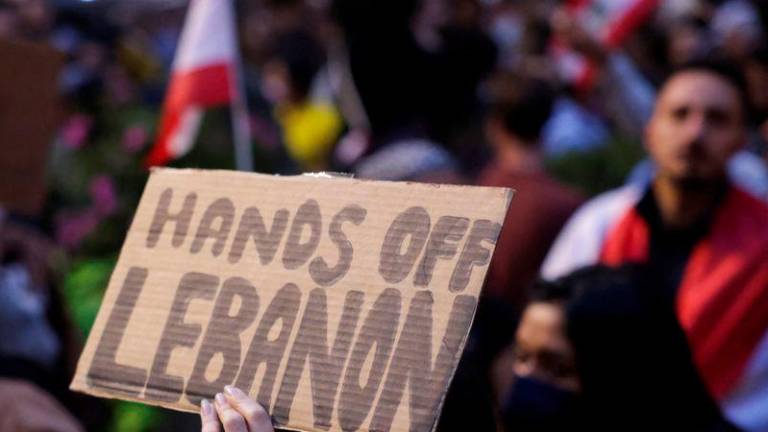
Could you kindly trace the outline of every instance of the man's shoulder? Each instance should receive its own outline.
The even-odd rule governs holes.
[[[582,205],[573,215],[572,220],[579,223],[596,224],[612,223],[623,215],[639,201],[644,192],[644,188],[637,185],[631,184],[605,192],[594,197]]]
[[[729,197],[723,217],[725,219],[724,223],[729,225],[734,234],[739,233],[751,241],[755,241],[764,242],[768,247],[768,204],[749,193],[737,187],[734,187]]]
[[[643,195],[645,188],[635,185],[629,185],[606,192],[595,197],[580,207],[568,221],[556,240],[543,264],[541,274],[546,279],[554,279],[581,267],[598,263],[603,243],[613,227],[630,211]]]
[[[498,167],[495,163],[491,163],[483,169],[477,180],[477,185],[511,187],[519,193],[525,193],[527,197],[535,205],[547,204],[551,208],[569,208],[571,213],[585,201],[584,195],[574,187],[560,181],[548,173],[541,171],[506,170]]]

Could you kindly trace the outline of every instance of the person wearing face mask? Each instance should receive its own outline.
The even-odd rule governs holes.
[[[625,266],[618,268],[591,266],[552,282],[540,281],[533,288],[508,354],[508,362],[499,361],[500,366],[512,373],[511,385],[504,389],[499,405],[500,426],[506,431],[640,431],[655,430],[732,431],[738,430],[725,420],[696,372],[683,332],[676,320],[673,309],[666,303],[652,270],[642,266]],[[202,432],[270,432],[274,430],[268,412],[241,390],[228,386],[211,401],[201,403]],[[483,422],[478,410],[469,403],[470,398],[483,399],[479,392],[470,392],[461,404],[450,404],[451,388],[437,430],[497,430],[494,426]]]
[[[564,305],[568,296],[564,290],[553,289],[548,285],[538,285],[532,292],[528,305],[524,309],[515,335],[514,342],[497,360],[495,369],[503,368],[512,377],[501,380],[511,382],[508,391],[500,390],[500,410],[502,422],[506,430],[563,430],[574,429],[583,421],[578,417],[582,414],[580,393],[581,384],[576,371],[573,349],[566,336]]]
[[[545,278],[554,279],[583,266],[594,264],[619,265],[626,263],[646,263],[659,277],[658,286],[661,297],[673,311],[684,333],[697,369],[710,395],[716,400],[728,419],[746,430],[767,430],[768,412],[764,408],[768,398],[768,287],[768,205],[731,183],[727,174],[728,161],[746,142],[747,104],[743,77],[729,64],[704,59],[685,64],[671,74],[661,87],[652,115],[645,129],[645,145],[657,168],[650,183],[629,185],[594,198],[575,213],[558,237],[544,262],[542,273]]]
[[[625,266],[618,268],[599,265],[585,268],[552,282],[541,281],[534,286],[517,331],[514,343],[510,350],[512,381],[500,404],[504,428],[510,431],[620,430],[624,431],[659,430],[731,431],[738,430],[724,419],[696,371],[682,330],[676,320],[673,309],[665,302],[653,269],[643,266]]]

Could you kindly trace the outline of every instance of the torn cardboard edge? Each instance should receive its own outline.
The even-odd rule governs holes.
[[[274,372],[273,382],[267,392],[267,400],[259,400],[264,382],[256,382],[244,389],[254,396],[274,415],[278,414],[278,426],[292,430],[331,430],[367,428],[379,418],[380,422],[390,421],[391,430],[409,430],[415,414],[420,419],[418,430],[433,430],[436,426],[445,397],[466,342],[470,327],[476,312],[476,303],[495,242],[513,192],[507,189],[386,182],[333,178],[329,184],[326,179],[308,179],[304,177],[276,177],[246,173],[217,171],[155,169],[148,183],[120,256],[117,266],[110,279],[109,286],[92,332],[78,364],[78,372],[71,385],[72,389],[87,392],[98,396],[130,400],[184,411],[197,412],[197,405],[184,400],[190,397],[189,389],[194,377],[189,374],[194,363],[199,376],[195,383],[196,388],[203,388],[197,394],[221,391],[224,384],[237,384],[239,377],[230,377],[219,383],[214,379],[209,383],[206,374],[214,361],[211,355],[199,361],[201,351],[219,350],[223,352],[228,349],[211,342],[206,345],[208,329],[219,319],[241,315],[249,331],[242,330],[237,334],[239,341],[246,340],[245,345],[240,347],[235,374],[240,376],[247,365],[250,339],[252,347],[259,334],[257,329],[265,319],[261,310],[250,315],[238,312],[232,316],[228,315],[232,310],[234,294],[225,313],[217,315],[212,304],[218,304],[230,281],[239,281],[243,295],[249,290],[247,281],[275,281],[274,286],[268,287],[269,295],[263,295],[261,309],[269,310],[271,294],[287,281],[295,282],[301,294],[285,344],[279,356],[279,366]],[[280,213],[279,208],[297,209],[292,222],[286,221],[283,231],[294,231],[297,216],[308,200],[310,194],[318,204],[320,219],[326,221],[321,230],[332,231],[327,223],[337,208],[352,200],[367,212],[357,224],[354,217],[341,223],[337,235],[348,231],[345,237],[357,254],[349,265],[346,286],[337,279],[323,288],[323,281],[329,281],[312,273],[308,275],[298,270],[316,263],[327,264],[344,255],[340,246],[337,257],[328,253],[328,247],[338,243],[325,239],[332,234],[321,233],[326,248],[314,246],[315,259],[308,257],[297,265],[285,259],[285,254],[290,252],[291,235],[284,232],[280,239],[280,245],[271,253],[271,266],[259,267],[253,245],[249,245],[251,256],[242,258],[241,266],[233,270],[228,269],[226,263],[236,261],[224,259],[216,253],[217,241],[223,239],[219,254],[235,243],[236,233],[244,224],[248,226],[243,208],[255,202],[264,212],[263,222],[269,228],[270,215]],[[331,324],[342,311],[339,305],[346,302],[338,292],[349,294],[353,289],[358,289],[365,295],[367,303],[360,309],[343,356],[340,371],[326,396],[331,395],[330,403],[326,400],[318,405],[316,398],[317,388],[325,388],[327,382],[314,376],[327,372],[321,369],[315,374],[313,363],[314,356],[305,352],[314,352],[312,338],[302,337],[302,324],[307,315],[311,299],[323,299],[326,313],[324,349],[327,355],[335,349],[342,327],[341,321]],[[155,364],[163,339],[157,328],[164,320],[168,331],[172,315],[167,312],[177,306],[170,297],[177,296],[182,287],[180,282],[192,269],[216,278],[215,288],[209,288],[210,296],[190,299],[183,309],[176,330],[184,330],[185,321],[197,323],[201,328],[192,338],[192,342],[178,349],[184,350],[181,360],[173,355],[178,346],[171,346],[158,373],[156,367],[145,362],[151,356]],[[371,309],[389,289],[397,293],[390,292],[390,298],[397,298],[398,310],[391,341],[373,393],[359,387],[361,375],[373,373],[371,365],[366,365],[357,351],[363,350],[366,358],[372,353],[372,344],[365,349],[365,341],[360,342],[365,326],[375,309]],[[413,228],[420,218],[434,219],[426,233],[413,231],[422,236],[422,244],[403,277],[396,259],[392,262],[391,257],[400,257],[401,248],[376,256],[383,237],[382,250],[391,231],[396,238],[398,229],[393,230],[397,215],[409,220],[403,226]],[[107,363],[98,357],[103,342],[96,339],[109,339],[113,333],[104,328],[116,313],[125,313],[125,302],[120,303],[119,298],[121,287],[132,270],[143,267],[148,286],[138,290],[125,322],[124,334],[120,335]],[[152,229],[164,196],[170,187],[176,194],[168,199],[167,212],[178,212],[190,194],[197,192],[199,202],[205,210],[197,207],[188,219],[186,236],[177,245],[171,236],[180,223],[166,220],[159,229]],[[466,249],[474,244],[466,239],[476,232],[487,237],[493,233],[489,248],[483,249],[485,263],[474,268],[475,276],[450,274],[454,263],[458,267],[460,258]],[[116,376],[115,372],[123,363],[146,372],[146,378],[136,381],[142,383],[140,391],[124,382],[116,382],[94,387],[94,381],[87,378],[94,367],[94,359],[106,368],[102,376]],[[185,367],[185,372],[182,376],[182,387],[172,389],[165,395],[179,398],[169,401],[146,397],[153,379],[172,377]],[[443,353],[446,343],[444,334],[452,324],[447,322],[459,296],[468,306],[463,311],[463,317],[449,335],[454,342],[451,350]],[[437,378],[440,387],[435,389],[435,381],[420,379],[421,371],[408,362],[426,361],[426,366],[433,371],[443,367],[442,375]],[[220,203],[228,200],[241,215],[239,226],[237,216],[211,210],[213,201]],[[446,257],[424,258],[430,255],[430,245],[447,248]],[[406,331],[409,322],[426,322],[427,315],[430,320],[428,329],[434,330],[427,340],[422,326],[415,324]],[[293,363],[297,370],[290,369],[298,339],[311,347],[299,347],[301,360]],[[395,417],[403,405],[409,406],[407,398],[411,400],[407,422]],[[288,388],[297,399],[281,397],[289,371],[292,375]],[[365,390],[360,399],[370,399],[369,404],[362,407],[354,406],[358,399],[355,392]],[[412,405],[414,399],[430,401],[429,412],[422,412],[424,407]],[[203,232],[202,242],[193,241],[191,250],[187,248],[195,232]],[[455,286],[461,294],[455,295],[436,291]],[[427,341],[431,355],[424,361],[422,348]],[[155,250],[147,249],[149,237],[156,238]],[[190,304],[207,303],[203,309],[192,311]],[[398,404],[381,407],[386,396]],[[317,409],[325,413],[318,427]],[[284,268],[276,263],[282,251]],[[417,291],[410,282],[428,289]],[[227,365],[226,361],[220,366],[219,378]],[[374,331],[383,325],[373,320]],[[160,387],[154,387],[154,396],[158,396]],[[345,399],[348,406],[346,411],[341,410]],[[472,205],[467,206],[467,198],[473,198]],[[264,344],[268,341],[265,335],[259,343]],[[406,289],[405,296],[395,288]],[[294,412],[300,412],[300,418],[293,418]],[[371,383],[370,374],[363,388]],[[407,213],[409,209],[418,208],[422,210]],[[202,244],[194,254],[195,244]],[[148,305],[157,306],[158,310],[153,311]],[[451,200],[445,198],[449,196],[462,198]],[[301,235],[295,240],[301,246]],[[413,380],[420,380],[421,385],[415,385]],[[481,220],[481,229],[474,229]],[[324,254],[327,259],[317,261]],[[284,331],[281,321],[280,334]],[[474,200],[488,201],[483,204]],[[375,274],[378,263],[379,275]],[[302,234],[305,227],[297,231]],[[147,318],[152,315],[155,322]],[[397,246],[403,246],[404,239]],[[489,231],[489,227],[498,228]]]

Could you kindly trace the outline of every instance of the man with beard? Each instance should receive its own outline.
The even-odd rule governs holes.
[[[645,130],[646,147],[659,169],[649,187],[627,186],[595,198],[576,212],[559,236],[545,261],[542,271],[544,278],[552,279],[589,264],[618,265],[631,262],[644,263],[661,279],[654,287],[673,309],[689,344],[693,362],[709,393],[718,403],[728,419],[747,430],[765,430],[768,426],[768,411],[760,408],[768,402],[768,246],[768,206],[728,182],[725,168],[729,158],[746,143],[747,104],[743,77],[728,65],[710,61],[696,61],[683,66],[670,75],[662,86],[651,118]]]

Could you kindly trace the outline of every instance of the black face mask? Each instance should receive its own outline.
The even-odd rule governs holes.
[[[501,409],[501,413],[505,429],[510,432],[527,431],[560,431],[579,430],[579,397],[576,393],[530,378],[516,377]]]

